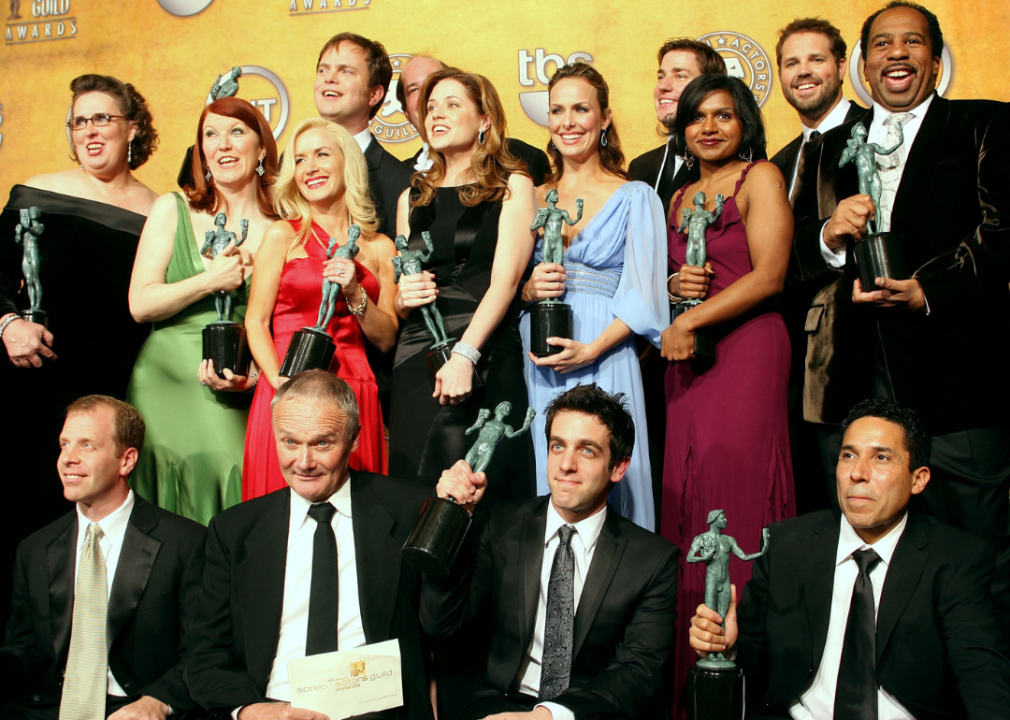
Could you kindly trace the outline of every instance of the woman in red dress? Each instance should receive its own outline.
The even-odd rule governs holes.
[[[384,352],[392,348],[399,324],[392,305],[396,294],[392,261],[397,252],[391,239],[378,233],[375,209],[369,195],[366,163],[357,142],[343,127],[319,118],[304,121],[296,128],[286,148],[280,173],[274,188],[274,207],[282,218],[268,229],[257,252],[246,320],[249,346],[265,381],[257,384],[247,429],[243,476],[243,501],[287,486],[279,469],[271,422],[270,403],[279,385],[288,380],[277,373],[295,330],[316,326],[324,278],[340,287],[335,314],[326,329],[337,345],[329,370],[350,384],[359,405],[360,433],[350,460],[351,468],[385,474],[386,470],[383,424],[375,378],[366,358],[364,338]],[[326,248],[330,238],[345,246],[351,225],[360,227],[359,251],[354,261],[338,257],[326,260]]]

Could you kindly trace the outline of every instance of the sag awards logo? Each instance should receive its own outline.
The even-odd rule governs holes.
[[[289,119],[290,107],[289,95],[283,82],[275,73],[264,67],[248,65],[240,67],[241,72],[238,96],[247,100],[261,111],[271,128],[274,138],[278,139],[283,132]],[[208,92],[206,103],[210,104],[213,100]]]
[[[575,51],[566,57],[553,53],[545,53],[544,48],[536,48],[531,56],[528,50],[522,49],[518,51],[518,74],[520,86],[533,87],[536,80],[545,87],[553,74],[559,67],[579,61],[590,63],[594,61],[592,55],[584,51]],[[522,108],[528,117],[537,124],[547,127],[549,120],[549,111],[548,90],[520,91],[519,97]],[[553,65],[548,73],[548,64]]]
[[[349,663],[349,668],[350,678],[366,676],[366,661],[357,661]]]
[[[848,69],[851,83],[857,94],[867,107],[872,107],[872,97],[862,77],[863,63],[861,57],[861,43],[857,40],[852,46]],[[936,89],[938,94],[943,96],[950,85],[954,70],[954,64],[947,44],[945,42],[941,57],[941,62]]]
[[[772,73],[768,56],[762,47],[749,37],[732,31],[712,32],[696,39],[700,42],[704,42],[717,51],[722,57],[726,64],[729,76],[739,78],[750,88],[759,107],[763,105],[769,96],[772,85]]]
[[[382,106],[379,111],[369,124],[371,131],[376,138],[385,143],[400,143],[415,139],[419,136],[418,132],[409,122],[399,101],[396,96],[396,91],[402,69],[413,56],[408,54],[391,54],[389,56],[393,69],[393,77],[391,81]]]
[[[9,0],[9,13],[6,27],[5,44],[11,45],[32,43],[75,38],[78,31],[76,18],[71,16],[71,0],[32,0],[24,3],[20,0]]]
[[[372,0],[289,0],[289,15],[306,15],[326,12],[369,9]]]
[[[174,16],[187,17],[197,14],[207,8],[214,0],[158,0],[159,5],[166,11]]]

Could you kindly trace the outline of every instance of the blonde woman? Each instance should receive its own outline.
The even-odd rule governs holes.
[[[325,328],[337,345],[329,370],[349,383],[354,391],[359,405],[361,430],[350,458],[351,468],[380,473],[386,472],[382,418],[375,378],[365,355],[364,338],[381,350],[389,350],[395,341],[399,321],[392,307],[396,293],[391,259],[397,254],[392,240],[376,232],[378,225],[374,206],[369,196],[367,167],[357,142],[344,128],[318,117],[299,124],[285,150],[282,165],[274,190],[274,206],[281,219],[267,230],[256,257],[246,323],[249,346],[262,374],[252,404],[247,432],[243,476],[243,501],[286,486],[279,468],[271,425],[270,403],[284,378],[279,376],[280,365],[295,330],[316,326],[324,279],[339,286],[336,310]],[[351,225],[360,227],[359,251],[354,260],[337,257],[325,259],[329,238],[336,238],[338,247],[346,244]]]

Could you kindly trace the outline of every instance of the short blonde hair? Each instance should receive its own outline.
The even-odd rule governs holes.
[[[311,212],[309,204],[301,194],[295,181],[295,144],[302,133],[313,129],[323,129],[330,135],[343,157],[343,181],[345,193],[344,199],[350,218],[350,223],[359,226],[365,235],[374,233],[378,228],[375,206],[369,193],[367,164],[358,143],[344,127],[322,118],[313,118],[301,122],[294,130],[285,149],[280,170],[273,188],[273,206],[282,219],[302,221],[297,237],[298,242],[302,244],[311,232]]]

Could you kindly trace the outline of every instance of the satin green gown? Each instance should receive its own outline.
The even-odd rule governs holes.
[[[139,495],[163,508],[205,524],[218,512],[241,501],[241,478],[246,427],[251,394],[214,391],[200,383],[196,372],[202,360],[202,329],[217,318],[213,293],[165,320],[155,322],[134,366],[127,397],[146,422],[146,439],[138,464],[132,475],[132,486]],[[175,283],[204,272],[184,198],[177,194],[178,221],[172,256],[166,272],[166,283]],[[243,323],[248,301],[249,279],[233,294],[234,321]]]

